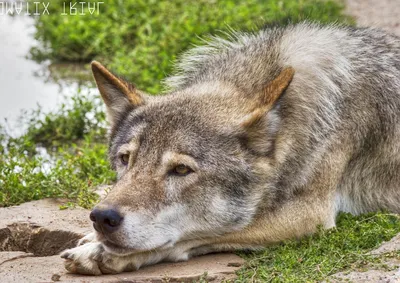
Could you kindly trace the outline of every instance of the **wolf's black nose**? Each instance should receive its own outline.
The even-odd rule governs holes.
[[[106,210],[94,209],[90,214],[90,218],[93,222],[93,225],[96,231],[103,233],[111,233],[117,230],[118,226],[122,223],[123,218],[116,210],[112,209]]]

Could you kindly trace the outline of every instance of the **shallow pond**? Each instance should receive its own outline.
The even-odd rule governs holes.
[[[88,84],[88,80],[90,80],[90,73],[88,69],[79,64],[51,64],[47,62],[40,64],[27,58],[31,47],[37,45],[37,43],[33,36],[35,30],[34,25],[34,19],[27,16],[18,16],[12,17],[8,15],[0,15],[0,123],[4,125],[5,119],[7,124],[6,129],[11,134],[19,133],[23,130],[23,126],[18,125],[17,119],[21,114],[23,110],[28,110],[37,109],[39,104],[44,112],[53,110],[69,96],[76,94],[80,88],[82,95],[87,95],[95,92],[92,85]]]

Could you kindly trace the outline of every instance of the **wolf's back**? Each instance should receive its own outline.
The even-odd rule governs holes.
[[[205,45],[190,50],[183,55],[176,65],[176,75],[166,79],[166,86],[174,89],[186,86],[197,82],[209,80],[220,80],[232,82],[245,90],[251,90],[271,79],[282,66],[289,65],[296,69],[298,75],[314,76],[318,79],[327,76],[332,80],[340,77],[349,80],[354,78],[355,70],[373,71],[377,69],[384,70],[391,73],[399,72],[400,56],[400,42],[398,38],[378,30],[365,28],[361,29],[336,25],[322,25],[305,22],[300,24],[281,27],[268,28],[255,33],[232,32],[228,39],[211,36]],[[327,86],[333,83],[326,81]]]

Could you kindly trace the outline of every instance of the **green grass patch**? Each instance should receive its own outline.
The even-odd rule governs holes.
[[[383,241],[387,241],[400,232],[400,220],[399,215],[380,213],[357,216],[343,213],[338,216],[336,228],[328,230],[321,229],[315,234],[299,240],[293,240],[269,247],[262,251],[248,254],[241,253],[247,260],[246,267],[239,271],[239,277],[237,282],[319,282],[330,279],[329,276],[341,271],[354,270],[362,270],[369,268],[388,269],[383,260],[389,257],[400,258],[400,253],[377,255],[368,254],[372,250],[378,247]]]
[[[339,1],[325,0],[249,0],[245,1],[233,0],[176,0],[172,1],[146,0],[130,0],[126,1],[114,0],[106,1],[100,8],[100,13],[92,15],[86,10],[86,15],[70,16],[60,16],[63,10],[63,2],[69,7],[69,1],[57,0],[50,5],[50,14],[36,18],[36,32],[35,36],[42,45],[31,50],[32,57],[39,60],[48,59],[59,61],[79,61],[88,62],[95,59],[107,64],[111,69],[135,83],[141,88],[151,93],[158,93],[161,89],[160,80],[172,71],[172,63],[178,55],[194,44],[201,44],[200,38],[213,32],[225,36],[221,31],[227,31],[229,26],[234,29],[243,30],[255,30],[266,24],[284,24],[288,22],[297,22],[306,19],[322,22],[341,22],[352,23],[352,19],[342,14],[343,6]]]
[[[83,207],[90,208],[96,203],[97,197],[93,190],[96,186],[112,183],[115,179],[115,174],[110,168],[107,158],[107,147],[105,143],[106,134],[104,112],[97,99],[75,96],[69,104],[62,104],[56,112],[42,113],[40,108],[30,113],[25,113],[21,122],[29,126],[26,133],[16,138],[12,137],[1,127],[0,136],[0,207],[18,204],[28,201],[51,197],[66,198]]]
[[[78,94],[69,99],[67,103],[62,103],[55,112],[45,113],[38,106],[37,110],[25,114],[26,116],[20,122],[27,126],[27,131],[22,138],[29,141],[33,144],[48,147],[54,147],[66,145],[72,142],[77,142],[88,137],[98,142],[106,142],[106,130],[107,124],[105,120],[105,113],[103,107],[103,103],[99,97],[88,97]],[[21,139],[15,139],[16,144],[20,143]]]

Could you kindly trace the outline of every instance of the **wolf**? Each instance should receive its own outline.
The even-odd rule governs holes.
[[[110,123],[109,140],[109,158],[118,175],[118,180],[105,199],[96,206],[90,215],[95,231],[82,239],[78,246],[62,253],[66,269],[73,273],[96,275],[129,271],[162,261],[182,261],[201,254],[242,249],[261,249],[267,245],[313,233],[319,225],[327,229],[335,226],[335,218],[340,211],[356,214],[382,210],[400,213],[400,39],[380,30],[303,22],[282,27],[265,28],[257,32],[233,32],[228,39],[211,37],[204,46],[196,47],[184,54],[177,64],[177,71],[165,81],[168,90],[161,96],[150,96],[111,72],[98,62],[92,62],[93,75],[106,106]]]

